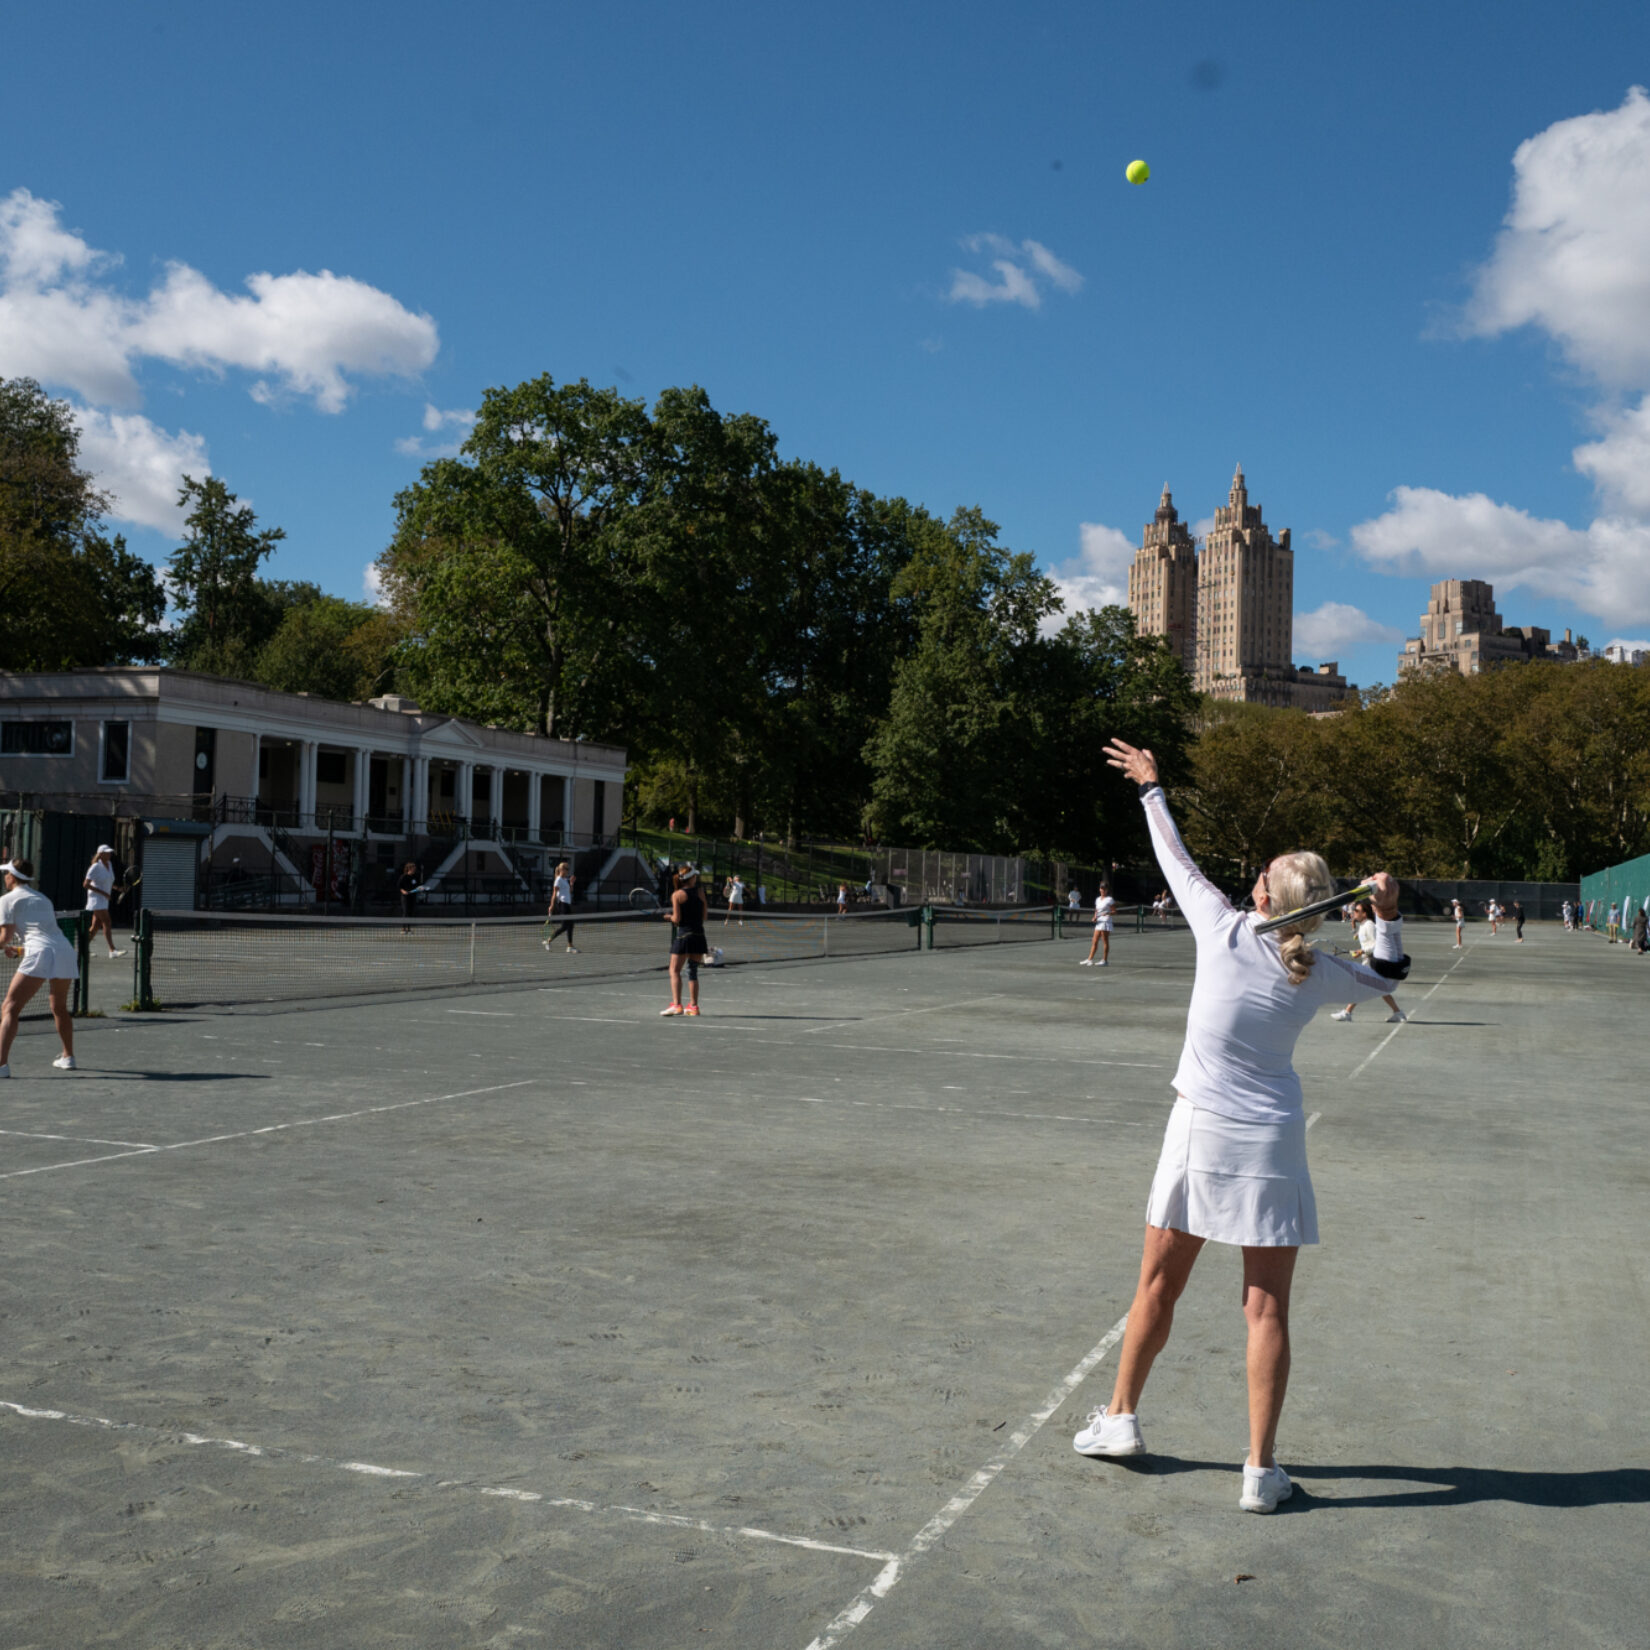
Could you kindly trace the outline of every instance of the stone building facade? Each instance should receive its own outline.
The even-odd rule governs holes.
[[[1574,663],[1582,654],[1567,629],[1561,642],[1553,643],[1549,631],[1540,627],[1507,627],[1496,608],[1493,586],[1484,580],[1442,580],[1431,587],[1428,609],[1420,618],[1421,636],[1407,640],[1398,661],[1399,677],[1451,671],[1470,676],[1497,664],[1531,662]]]
[[[1189,673],[1195,673],[1197,661],[1197,614],[1198,572],[1196,542],[1187,525],[1181,521],[1166,483],[1154,519],[1145,526],[1142,546],[1129,570],[1129,605],[1141,633],[1163,635]]]
[[[1191,674],[1197,690],[1215,697],[1318,712],[1331,709],[1355,691],[1334,664],[1297,668],[1292,661],[1293,555],[1288,528],[1274,538],[1258,505],[1251,505],[1241,464],[1200,552],[1189,529],[1180,522],[1167,485],[1130,570],[1129,603],[1141,633],[1163,635]]]

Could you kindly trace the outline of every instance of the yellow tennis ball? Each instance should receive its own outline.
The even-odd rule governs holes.
[[[1147,181],[1150,175],[1150,168],[1143,159],[1136,159],[1127,166],[1125,174],[1128,181],[1132,184],[1140,185]]]

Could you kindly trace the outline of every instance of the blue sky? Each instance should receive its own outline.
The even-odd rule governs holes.
[[[1507,622],[1578,628],[1596,642],[1650,635],[1650,109],[1650,9],[1640,4],[1212,5],[607,6],[289,4],[275,11],[178,1],[14,11],[0,68],[0,375],[33,374],[82,409],[86,454],[119,497],[132,544],[158,561],[171,549],[175,476],[209,468],[289,535],[270,571],[356,597],[423,454],[456,442],[483,389],[548,371],[650,397],[667,384],[702,383],[718,408],[766,417],[783,449],[940,512],[977,503],[1078,598],[1113,595],[1165,479],[1188,520],[1210,516],[1240,460],[1272,527],[1294,529],[1298,660],[1335,656],[1357,681],[1388,680],[1435,577],[1490,577]],[[1143,188],[1122,178],[1137,155],[1154,169]]]

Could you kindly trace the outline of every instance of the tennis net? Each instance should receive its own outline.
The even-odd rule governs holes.
[[[571,917],[572,935],[539,918],[417,918],[407,924],[391,919],[148,911],[148,957],[140,960],[140,996],[146,967],[149,1000],[164,1007],[243,1007],[478,986],[543,987],[614,976],[663,973],[668,966],[671,929],[656,911],[630,911]],[[917,951],[921,940],[920,912],[886,911],[837,915],[752,912],[725,925],[713,917],[706,936],[729,966]]]
[[[932,947],[936,949],[964,946],[1053,939],[1055,909],[1052,905],[996,910],[986,910],[935,905],[932,909]]]

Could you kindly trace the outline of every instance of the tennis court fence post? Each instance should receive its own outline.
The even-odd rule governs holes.
[[[468,984],[475,984],[475,964],[476,924],[473,920],[469,926]]]
[[[73,1016],[83,1017],[90,1012],[90,983],[91,927],[88,914],[82,912],[77,921],[76,944],[78,972],[74,993]]]
[[[134,995],[138,1011],[151,1011],[157,1008],[152,992],[152,967],[153,933],[151,913],[146,906],[138,911],[135,938],[134,977]]]

